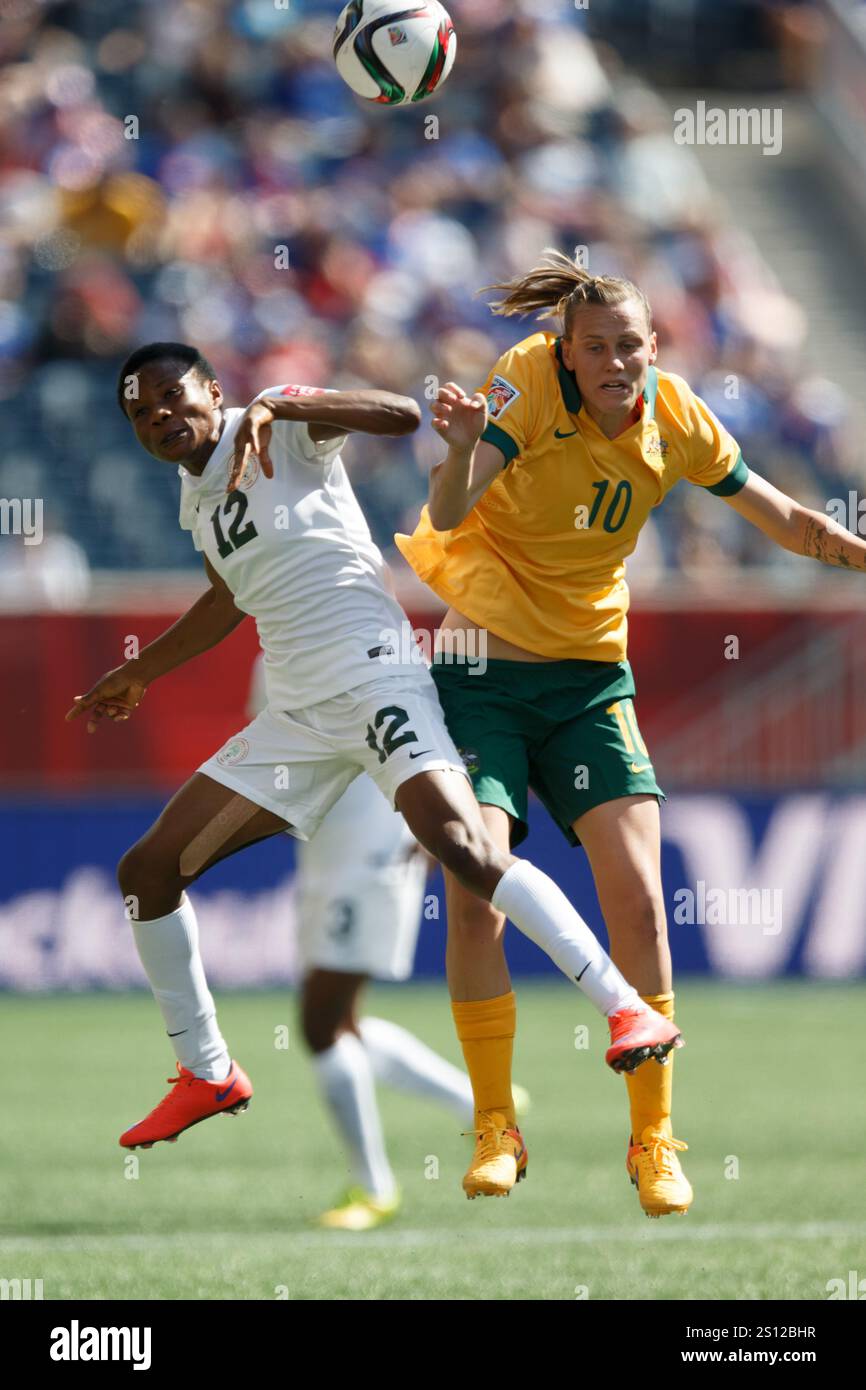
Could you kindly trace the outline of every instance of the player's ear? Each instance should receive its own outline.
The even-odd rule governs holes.
[[[561,349],[563,362],[567,370],[574,371],[574,358],[572,350],[571,340],[563,336],[561,340]]]
[[[218,381],[214,379],[209,384],[210,393],[213,406],[217,407],[221,405],[224,399],[222,390]]]
[[[654,364],[657,358],[658,353],[657,336],[654,330],[650,335],[650,347],[649,360],[650,364]]]

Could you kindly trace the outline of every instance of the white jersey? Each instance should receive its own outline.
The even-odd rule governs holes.
[[[179,467],[182,482],[180,520],[232,593],[237,607],[255,618],[263,654],[269,707],[284,710],[301,709],[383,676],[417,674],[417,662],[410,660],[401,637],[407,620],[404,611],[383,587],[384,563],[353,492],[339,453],[346,435],[314,444],[304,423],[274,420],[269,451],[275,476],[266,479],[256,459],[249,459],[237,490],[226,494],[237,429],[245,409],[228,407],[222,434],[200,478]],[[320,394],[313,387],[274,386],[256,396]]]

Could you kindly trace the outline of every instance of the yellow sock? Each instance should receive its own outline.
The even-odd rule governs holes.
[[[666,1065],[661,1065],[652,1058],[644,1063],[632,1074],[627,1074],[626,1078],[630,1107],[633,1142],[640,1143],[642,1134],[647,1125],[672,1138],[671,1116],[673,1061],[673,1051],[670,1051]],[[641,996],[646,1003],[667,1019],[674,1020],[674,993],[656,995]]]
[[[497,1111],[504,1115],[509,1126],[516,1124],[511,1086],[511,1068],[513,1045],[516,1028],[516,1002],[514,992],[481,1001],[452,1001],[453,1016],[473,1090],[476,1112],[475,1124],[478,1128],[478,1116],[481,1111]]]

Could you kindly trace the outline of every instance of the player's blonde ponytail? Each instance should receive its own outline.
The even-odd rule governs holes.
[[[538,309],[540,318],[556,315],[562,319],[564,336],[571,337],[574,312],[585,304],[616,305],[635,298],[645,309],[648,327],[653,327],[650,305],[642,291],[630,281],[614,276],[593,276],[569,257],[552,248],[546,248],[541,263],[526,274],[511,281],[486,286],[484,290],[505,291],[504,297],[491,303],[492,312],[503,316],[526,315]]]

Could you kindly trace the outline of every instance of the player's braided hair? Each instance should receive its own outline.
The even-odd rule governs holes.
[[[637,286],[625,279],[612,276],[594,276],[558,250],[546,247],[541,263],[525,275],[510,281],[486,286],[484,290],[505,291],[504,297],[490,304],[493,312],[502,316],[525,315],[539,309],[539,319],[557,315],[562,319],[564,335],[570,338],[575,310],[585,305],[616,305],[635,298],[645,309],[648,327],[652,328],[652,312],[647,298]]]

